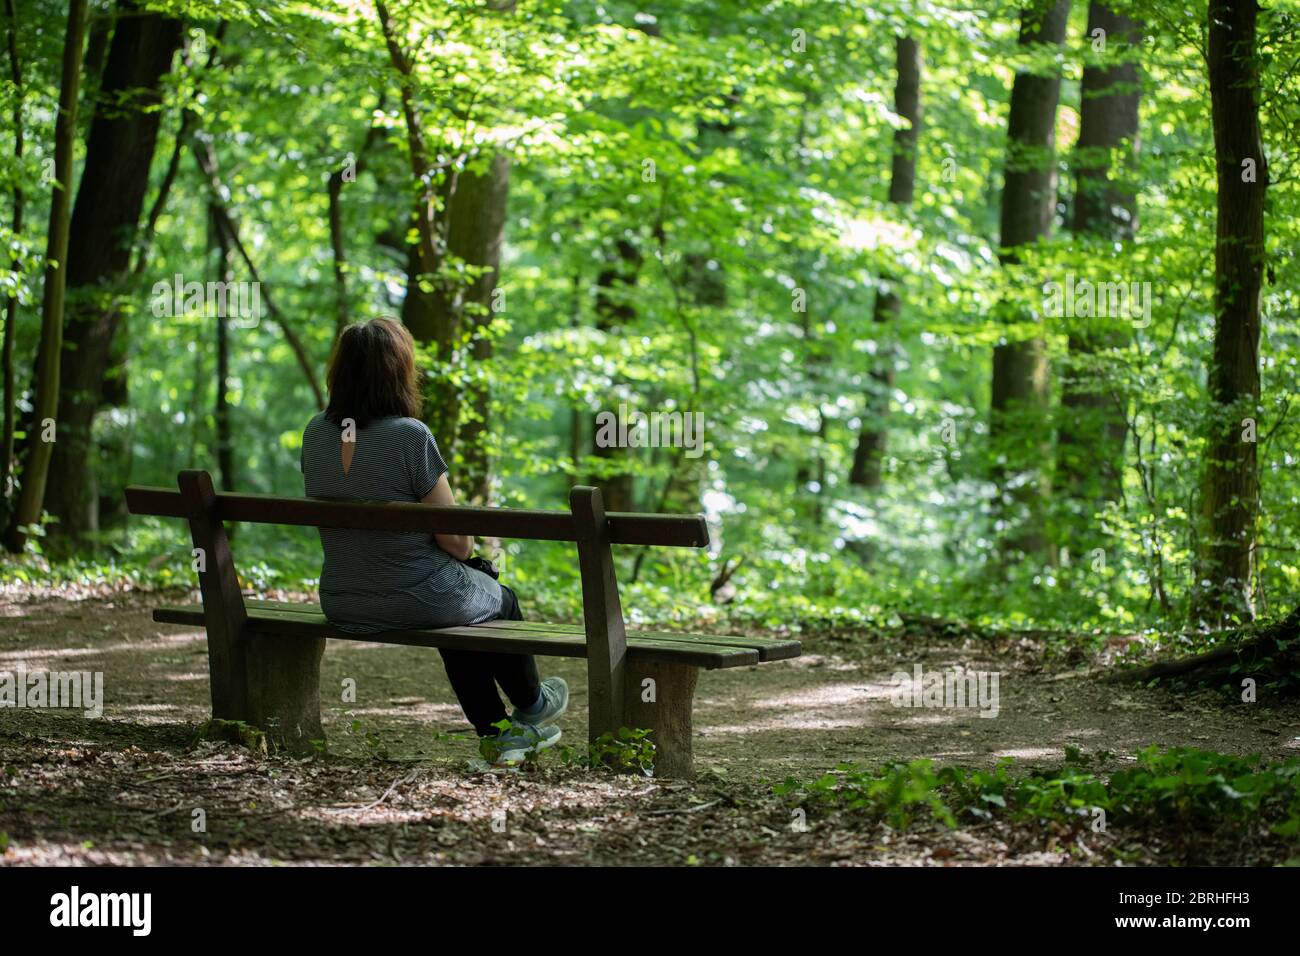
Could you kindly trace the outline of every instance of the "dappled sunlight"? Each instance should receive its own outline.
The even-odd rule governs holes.
[[[199,644],[206,646],[206,637],[201,631],[197,636],[193,634],[159,634],[156,638],[81,647],[24,647],[20,649],[0,651],[0,664],[19,661],[52,659],[63,660],[119,653],[138,653],[171,651]],[[70,640],[77,635],[69,635]]]
[[[404,704],[385,707],[380,706],[366,707],[349,707],[347,715],[341,715],[338,719],[348,719],[348,714],[355,718],[368,717],[378,717],[402,720],[415,720],[427,722],[442,722],[460,717],[461,712],[458,706],[453,704],[439,704],[424,702],[420,704]]]
[[[1101,864],[1296,863],[1300,751],[1300,365],[1299,1],[1200,0],[1196,3],[682,2],[7,0],[0,140],[0,731],[0,862],[404,864]],[[364,899],[336,893],[326,916],[366,923]],[[1006,898],[1029,941],[1028,914],[1062,922],[1071,914]],[[274,899],[275,929],[322,922]],[[216,895],[218,921],[243,921],[247,901]],[[601,886],[631,927],[639,895]],[[530,759],[509,773],[491,773],[495,747]],[[1084,796],[1116,826],[1089,828]]]
[[[905,708],[894,708],[892,722],[900,725],[923,726],[945,725],[952,724],[973,716],[970,712],[954,709],[944,710],[932,709],[922,710],[918,709],[912,710]]]
[[[823,731],[864,728],[870,725],[866,719],[831,718],[805,715],[791,715],[748,721],[744,724],[724,725],[708,725],[696,729],[697,733],[703,737],[734,735],[741,736],[760,734],[766,731]]]
[[[210,675],[206,672],[195,672],[171,673],[162,675],[161,679],[171,682],[206,682],[210,679]]]
[[[824,707],[831,707],[848,704],[886,701],[890,685],[879,684],[841,683],[837,684],[823,684],[737,703],[749,709],[761,711]],[[705,698],[699,702],[705,706],[727,706]]]
[[[1000,759],[1006,757],[1029,760],[1060,759],[1064,757],[1063,749],[1055,748],[1029,747],[999,750],[992,755]]]
[[[117,715],[129,715],[163,713],[170,713],[188,709],[182,705],[158,703],[143,703],[145,704],[117,705],[111,706],[112,714]]]
[[[777,666],[790,668],[796,670],[826,670],[834,672],[850,672],[860,670],[860,664],[850,660],[834,655],[830,656],[806,653],[797,658],[779,662]]]

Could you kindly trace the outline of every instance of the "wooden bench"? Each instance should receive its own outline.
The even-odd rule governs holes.
[[[357,503],[216,492],[208,472],[191,470],[178,474],[179,491],[132,485],[124,494],[131,514],[188,518],[203,604],[155,608],[154,621],[206,627],[213,717],[246,722],[267,732],[280,747],[303,753],[324,736],[320,718],[319,666],[326,639],[586,658],[590,741],[623,727],[651,729],[656,748],[655,776],[692,776],[692,710],[698,670],[743,666],[800,656],[799,641],[669,632],[626,632],[611,548],[613,544],[701,548],[709,543],[703,517],[605,513],[598,488],[573,487],[569,512],[471,507],[436,507],[413,503]],[[364,530],[479,535],[500,538],[570,541],[576,544],[582,590],[584,627],[500,620],[471,626],[356,635],[331,627],[316,604],[244,600],[225,526],[227,521]]]

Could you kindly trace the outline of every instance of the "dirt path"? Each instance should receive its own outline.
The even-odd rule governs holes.
[[[1126,754],[1155,743],[1279,757],[1300,755],[1300,707],[1228,703],[1211,692],[1181,693],[1105,684],[1066,669],[1040,669],[1041,654],[1013,643],[933,641],[926,644],[844,635],[809,640],[800,660],[701,674],[696,709],[696,783],[685,785],[576,770],[549,758],[540,771],[477,775],[468,768],[474,749],[435,652],[413,648],[332,642],[322,666],[322,708],[331,756],[320,760],[258,759],[235,747],[190,744],[196,727],[207,715],[206,650],[201,630],[152,624],[148,610],[159,597],[129,595],[0,604],[0,668],[104,671],[105,717],[96,721],[68,711],[0,710],[0,844],[5,862],[310,862],[783,862],[1088,862],[1092,849],[1002,833],[956,831],[901,838],[881,828],[861,830],[831,822],[800,832],[769,784],[790,775],[810,779],[844,761],[872,765],[915,757],[986,766],[1005,756],[1032,763],[1059,764],[1067,746]],[[893,707],[893,674],[919,664],[928,670],[962,665],[1001,673],[998,717],[981,719],[977,712]],[[580,745],[585,737],[585,679],[581,662],[548,658],[543,670],[567,678],[575,699],[563,723],[568,741]],[[357,702],[341,701],[344,679],[356,680]]]

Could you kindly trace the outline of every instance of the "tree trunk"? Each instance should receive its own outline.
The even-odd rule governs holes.
[[[57,420],[60,388],[60,356],[63,346],[63,327],[70,226],[69,214],[76,132],[76,118],[87,17],[87,0],[70,0],[63,50],[60,93],[55,129],[54,183],[49,216],[42,309],[41,336],[36,370],[33,427],[35,433],[29,441],[22,486],[5,542],[12,551],[21,551],[26,544],[27,530],[40,522],[52,457],[58,436]],[[46,432],[47,421],[57,429],[52,435]]]
[[[1139,131],[1140,74],[1134,58],[1142,39],[1138,23],[1094,0],[1089,6],[1088,35],[1104,30],[1108,63],[1083,69],[1080,131],[1076,149],[1076,191],[1072,226],[1076,235],[1094,237],[1113,244],[1132,240],[1137,226],[1136,194],[1126,181],[1136,162]],[[1099,351],[1122,346],[1127,339],[1122,317],[1089,318],[1069,332],[1070,371],[1063,383],[1062,406],[1058,444],[1057,471],[1063,493],[1089,510],[1120,497],[1127,426],[1123,401],[1089,368],[1088,359]],[[1091,282],[1108,281],[1111,276],[1087,276]]]
[[[358,151],[352,158],[350,178],[345,178],[345,169],[336,169],[330,175],[327,186],[328,208],[328,221],[332,253],[336,303],[336,338],[350,322],[350,308],[347,283],[347,261],[344,241],[341,196],[345,182],[353,181],[362,171],[366,163],[368,152],[381,132],[382,127],[372,122]],[[384,109],[385,98],[382,92],[375,109],[378,113]]]
[[[12,488],[12,473],[14,450],[16,391],[14,349],[18,296],[16,288],[6,301],[2,351],[0,355],[4,392],[3,425],[0,434],[0,530],[7,524]],[[22,71],[17,45],[18,17],[15,0],[5,0],[8,24],[7,41],[11,81],[14,85],[12,117],[14,133],[14,169],[21,169],[24,150],[23,106],[24,94]],[[12,191],[13,210],[12,231],[15,244],[21,241],[24,211],[24,195],[20,178],[16,177]],[[20,267],[16,249],[10,265],[16,275]]]
[[[216,434],[216,453],[222,490],[231,491],[236,490],[233,441],[227,392],[230,374],[229,364],[228,319],[225,309],[218,309],[215,319],[216,337],[216,388],[214,414]],[[215,203],[209,202],[209,221],[217,252],[216,281],[227,285],[234,280],[231,241],[224,228],[224,219]]]
[[[596,278],[596,328],[607,335],[618,335],[623,326],[636,318],[636,310],[631,301],[631,293],[638,281],[643,255],[634,241],[624,236],[615,241],[614,255],[606,257],[605,264]],[[593,478],[591,482],[600,488],[607,511],[635,511],[634,478],[630,472],[623,471],[606,477]],[[596,441],[600,429],[592,429],[592,448],[594,456],[609,461],[625,462],[630,455],[627,449],[616,447],[603,447]],[[618,413],[618,408],[609,408],[609,412]]]
[[[132,0],[121,0],[98,99],[114,108],[96,110],[88,136],[85,162],[72,217],[67,276],[69,299],[66,348],[62,351],[57,441],[49,471],[48,509],[60,520],[52,531],[73,540],[97,526],[97,504],[84,473],[94,464],[93,421],[104,392],[106,371],[121,318],[122,281],[129,276],[133,244],[139,225],[160,121],[161,83],[180,44],[181,26],[178,21],[140,10]]]
[[[1283,696],[1294,696],[1298,687],[1293,676],[1300,667],[1300,608],[1295,608],[1282,620],[1266,624],[1252,623],[1220,635],[1215,649],[1198,655],[1162,661],[1140,668],[1114,671],[1106,677],[1108,681],[1145,684],[1157,679],[1173,679],[1205,683],[1228,682],[1235,692],[1241,692],[1243,678],[1250,678],[1261,684],[1277,682],[1277,688]]]
[[[510,167],[509,156],[496,152],[483,174],[467,170],[461,173],[448,212],[448,251],[454,256],[484,270],[467,288],[458,288],[456,297],[444,305],[457,313],[455,321],[472,329],[471,350],[473,365],[459,427],[456,452],[464,470],[458,482],[471,504],[490,505],[490,462],[487,444],[491,406],[491,383],[486,369],[494,351],[491,325],[497,309],[496,297],[506,217]]]
[[[569,419],[569,457],[572,468],[572,475],[576,480],[581,474],[582,461],[586,445],[583,423],[585,419],[583,410],[576,404],[570,408]],[[582,325],[582,310],[583,286],[581,270],[575,270],[572,282],[572,297],[570,319],[570,327],[576,329]]]
[[[990,429],[994,452],[993,477],[1000,487],[1006,529],[1002,543],[1005,551],[1045,557],[1044,504],[1049,484],[1041,463],[1050,461],[1051,443],[1047,414],[1050,396],[1046,345],[1041,335],[1008,332],[993,354]],[[1018,263],[1017,247],[1031,244],[1050,234],[1056,204],[1055,125],[1060,86],[1059,72],[1042,75],[1023,72],[1016,74],[1011,97],[1006,165],[1001,208],[1001,260],[1006,264]],[[1060,46],[1064,38],[1070,0],[1037,0],[1021,14],[1020,46]],[[1018,315],[1011,318],[1022,325],[1027,317]]]
[[[103,11],[96,11],[96,15],[88,17],[88,30],[82,67],[81,114],[81,122],[84,124],[93,118],[99,93],[99,87],[109,46],[117,21],[116,17],[102,15]]]
[[[907,127],[894,130],[889,203],[904,208],[910,206],[913,200],[917,161],[917,146],[921,121],[920,83],[923,65],[919,44],[909,36],[896,39],[896,62],[895,113],[910,123]],[[894,376],[893,356],[887,352],[877,356],[877,362],[871,373],[872,383],[869,387],[849,478],[851,484],[871,488],[879,487],[887,434],[886,423]],[[890,277],[882,275],[873,310],[873,321],[877,330],[884,332],[877,339],[890,337],[888,327],[894,325],[901,311],[901,300]]]
[[[1208,11],[1208,61],[1218,186],[1215,263],[1215,332],[1208,384],[1210,406],[1202,507],[1204,525],[1197,580],[1210,582],[1196,596],[1196,612],[1206,620],[1218,621],[1234,613],[1250,619],[1254,614],[1251,586],[1254,565],[1259,486],[1254,435],[1247,439],[1245,419],[1256,419],[1260,396],[1259,346],[1260,336],[1259,302],[1264,262],[1264,204],[1268,173],[1259,119],[1256,25],[1258,12],[1256,0],[1210,0]]]

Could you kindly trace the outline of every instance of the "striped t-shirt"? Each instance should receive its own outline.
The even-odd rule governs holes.
[[[501,589],[497,581],[448,555],[428,533],[387,532],[320,528],[324,556],[320,582],[321,609],[334,626],[357,634],[390,629],[463,625],[496,619],[501,609]],[[354,455],[346,475],[341,462],[342,429],[320,413],[311,419],[303,434],[301,462],[307,498],[380,502],[420,502],[448,469],[428,427],[417,419],[392,416],[375,420],[356,430]]]

